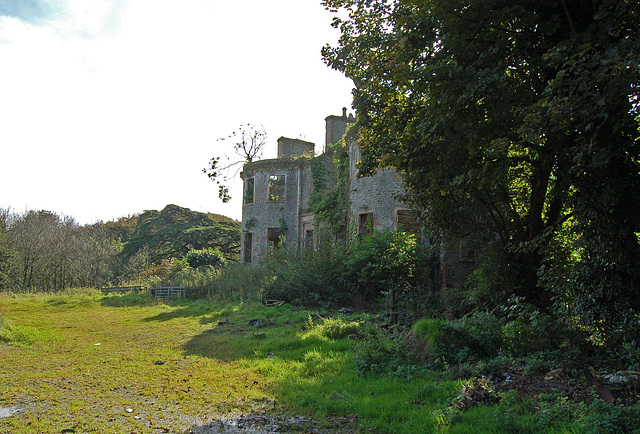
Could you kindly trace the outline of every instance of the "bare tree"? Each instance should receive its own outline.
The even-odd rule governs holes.
[[[231,139],[236,157],[231,157],[224,155],[227,163],[220,163],[221,157],[212,157],[208,166],[203,171],[208,177],[218,185],[219,193],[219,197],[223,203],[227,203],[230,199],[228,182],[230,177],[235,177],[244,164],[252,162],[255,158],[259,158],[267,139],[267,135],[263,126],[257,127],[249,123],[247,124],[241,124],[237,131],[224,138],[218,139],[218,141],[227,141]],[[235,167],[235,172],[231,173]]]

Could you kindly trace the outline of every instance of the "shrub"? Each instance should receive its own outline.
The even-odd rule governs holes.
[[[414,336],[418,339],[422,339],[425,343],[425,356],[430,362],[449,364],[459,364],[476,360],[488,358],[497,354],[502,346],[502,321],[492,313],[484,312],[479,312],[461,319],[449,321],[435,319],[426,319],[417,322],[413,329]]]
[[[281,249],[273,253],[266,262],[266,270],[268,277],[265,290],[265,297],[285,301],[292,304],[310,306],[322,306],[342,304],[347,303],[347,297],[342,285],[342,268],[346,254],[345,245],[339,244],[334,246],[326,245],[321,249],[316,250],[308,249],[297,251],[290,249]]]
[[[307,322],[307,328],[308,330],[304,337],[317,336],[329,339],[338,339],[345,338],[353,334],[358,334],[363,329],[363,325],[358,321],[348,321],[341,317],[325,319],[319,322],[314,323],[313,319],[310,315]]]
[[[264,267],[254,266],[247,264],[237,263],[226,266],[217,273],[215,279],[212,280],[209,288],[209,297],[223,301],[246,301],[250,300],[257,301],[261,301],[268,281],[271,277]]]
[[[342,277],[346,288],[354,299],[372,302],[379,300],[381,296],[387,297],[392,311],[397,307],[406,307],[415,310],[420,307],[421,301],[425,299],[429,286],[425,267],[427,263],[426,256],[415,234],[386,229],[381,231],[374,231],[362,240],[351,246],[344,262],[344,271]]]
[[[638,425],[640,418],[640,403],[628,407],[624,407],[607,403],[598,399],[592,403],[587,409],[587,413],[582,422],[583,427],[583,432],[596,434],[611,433],[640,433],[640,429]]]
[[[569,338],[568,330],[564,329],[551,315],[542,312],[537,308],[531,304],[525,303],[523,298],[517,297],[512,297],[509,299],[510,305],[503,308],[509,321],[504,325],[503,331],[506,348],[515,355],[524,355],[551,349],[558,346],[564,338]]]
[[[185,258],[191,268],[197,268],[205,266],[211,266],[216,268],[220,268],[226,264],[226,260],[223,254],[219,249],[207,248],[199,250],[192,249],[188,252]]]

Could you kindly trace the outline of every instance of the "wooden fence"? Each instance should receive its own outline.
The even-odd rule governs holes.
[[[199,288],[188,288],[184,286],[169,287],[161,286],[155,286],[151,288],[151,293],[155,298],[160,299],[175,300],[187,298],[204,298],[207,294],[207,290]],[[102,288],[101,290],[104,294],[121,293],[136,291],[144,291],[148,288],[144,286],[124,286],[122,287],[112,287]]]
[[[173,300],[182,299],[186,297],[187,288],[183,286],[173,287],[165,287],[157,286],[152,288],[151,289],[152,295],[157,299]]]

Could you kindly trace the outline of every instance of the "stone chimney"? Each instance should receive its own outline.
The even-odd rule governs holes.
[[[305,155],[313,155],[315,147],[314,143],[305,141],[298,139],[293,139],[284,137],[280,137],[277,142],[278,144],[277,158],[296,158]]]
[[[347,116],[347,109],[345,106],[342,110],[342,116],[331,115],[325,118],[326,124],[325,145],[333,144],[340,140],[344,135],[346,131],[347,125],[355,122],[353,115]]]

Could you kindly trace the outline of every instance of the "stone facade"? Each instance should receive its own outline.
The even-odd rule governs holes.
[[[283,245],[299,245],[304,224],[303,214],[301,210],[307,209],[312,187],[312,180],[309,159],[312,158],[314,144],[295,139],[279,138],[278,143],[278,152],[279,158],[259,161],[245,164],[241,175],[244,185],[241,251],[242,261],[256,263],[265,258],[271,250]]]
[[[243,262],[256,264],[265,259],[273,249],[283,246],[300,248],[314,242],[317,232],[314,216],[309,207],[309,200],[313,191],[313,182],[311,166],[313,159],[324,158],[326,154],[314,156],[315,144],[306,141],[281,137],[278,141],[278,158],[247,163],[241,175],[244,182],[244,190],[241,249]],[[370,177],[358,177],[357,163],[361,160],[361,151],[356,137],[346,139],[349,149],[349,218],[356,223],[359,232],[363,235],[372,230],[379,230],[387,228],[408,230],[420,235],[420,228],[415,213],[399,199],[404,192],[402,181],[394,170],[380,170]],[[463,281],[476,263],[460,241],[439,250],[438,287],[448,287]],[[352,115],[347,116],[345,108],[341,116],[327,116],[325,146],[344,138],[348,125],[356,121]],[[336,175],[330,172],[329,177]]]
[[[357,163],[361,160],[361,152],[357,139],[351,139],[349,145],[350,162],[349,166],[350,192],[350,213],[361,231],[367,229],[364,227],[368,224],[375,230],[389,228],[398,229],[398,212],[410,209],[397,198],[405,191],[401,180],[395,171],[388,169],[379,170],[375,175],[367,177],[358,177]]]

